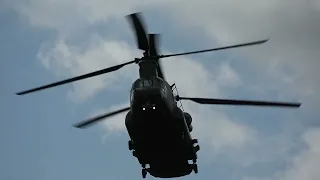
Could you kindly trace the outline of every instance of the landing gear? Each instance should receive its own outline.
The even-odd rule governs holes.
[[[142,168],[142,177],[145,178],[146,178],[147,172],[148,171],[144,168],[143,170]]]
[[[198,173],[198,169],[197,164],[193,163],[195,164],[192,164],[192,168],[196,175]]]
[[[197,163],[197,155],[195,154],[192,160],[194,164]]]
[[[200,150],[200,146],[199,145],[195,145],[196,144],[198,143],[198,140],[197,139],[194,139],[192,140],[192,145],[193,145],[193,152],[196,153]],[[194,146],[195,145],[195,146]]]
[[[140,158],[137,157],[139,156],[138,155],[136,151],[134,151],[136,150],[132,151],[132,153],[134,157],[138,158],[138,159],[140,164],[142,165],[142,177],[145,178],[146,178],[147,172],[146,164],[143,162],[142,162]]]
[[[193,156],[192,160],[193,164],[190,164],[192,169],[195,173],[196,175],[198,173],[197,160],[197,153],[195,152],[199,151],[199,145],[197,145],[193,147]]]
[[[193,153],[192,151],[193,155],[193,160],[192,158],[194,164],[195,163],[197,162],[197,153],[200,149],[200,146],[198,145],[194,145],[198,143],[198,140],[196,139],[192,139],[192,143]]]

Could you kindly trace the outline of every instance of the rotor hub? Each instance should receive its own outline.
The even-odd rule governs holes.
[[[158,76],[157,66],[157,62],[155,60],[147,59],[148,60],[143,60],[138,63],[139,65],[139,74],[141,78],[156,77]]]

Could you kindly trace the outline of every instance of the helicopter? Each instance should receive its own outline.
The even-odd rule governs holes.
[[[90,73],[53,83],[28,90],[16,93],[18,95],[22,95],[61,85],[112,72],[118,70],[127,65],[135,63],[139,65],[139,78],[132,85],[130,92],[130,106],[121,109],[96,116],[80,122],[73,126],[77,128],[83,128],[120,113],[127,112],[125,120],[125,125],[130,139],[128,142],[128,148],[137,159],[142,167],[142,177],[145,178],[148,173],[153,177],[162,178],[170,178],[186,176],[193,172],[198,174],[197,157],[197,153],[200,149],[197,139],[192,138],[191,133],[193,129],[192,122],[192,116],[177,104],[182,100],[190,100],[196,103],[202,104],[221,105],[267,106],[278,107],[287,107],[296,108],[300,107],[301,103],[283,102],[259,101],[228,99],[199,98],[191,97],[180,97],[178,93],[174,94],[175,84],[170,85],[165,79],[163,70],[160,59],[172,57],[235,48],[262,44],[268,41],[269,39],[210,49],[165,55],[158,55],[158,40],[159,34],[147,34],[145,25],[142,20],[140,13],[134,13],[126,16],[134,32],[138,48],[144,51],[142,58],[135,58],[131,61]]]

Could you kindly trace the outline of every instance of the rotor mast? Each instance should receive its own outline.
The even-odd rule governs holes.
[[[147,78],[154,77],[158,77],[157,64],[155,60],[144,60],[140,62],[139,63],[139,74],[140,78]]]
[[[127,16],[128,21],[132,27],[135,34],[137,45],[139,49],[144,51],[143,56],[138,63],[140,68],[139,67],[139,72],[140,78],[157,77],[164,79],[164,78],[159,60],[158,49],[157,51],[158,43],[158,34],[150,34],[146,32],[146,28],[145,24],[139,14],[140,13],[135,13]]]
[[[149,55],[148,51],[143,52],[144,56],[140,62],[138,63],[139,67],[139,74],[140,78],[146,78],[155,77],[159,77],[158,72],[158,65],[157,61],[156,61],[151,57]]]

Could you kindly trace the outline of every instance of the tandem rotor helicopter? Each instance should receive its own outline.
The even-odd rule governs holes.
[[[142,167],[142,175],[144,179],[148,173],[154,177],[163,178],[169,178],[185,176],[190,174],[193,171],[198,174],[197,159],[197,153],[201,147],[198,145],[198,140],[192,138],[190,133],[193,129],[192,124],[192,118],[190,114],[182,110],[176,103],[181,100],[190,100],[199,104],[226,105],[237,105],[287,107],[296,108],[300,107],[301,103],[273,102],[241,100],[181,97],[178,95],[174,95],[175,84],[169,85],[165,78],[161,67],[160,59],[177,56],[227,49],[262,44],[269,40],[264,40],[204,50],[173,54],[165,55],[159,55],[157,50],[158,34],[147,34],[139,13],[135,13],[127,16],[136,36],[137,44],[138,48],[144,51],[143,57],[121,64],[90,73],[68,79],[43,86],[17,93],[18,96],[68,83],[115,71],[127,65],[135,63],[139,65],[139,77],[133,84],[130,93],[130,106],[119,110],[88,119],[73,126],[79,128],[83,128],[106,118],[123,112],[128,111],[125,119],[125,123],[130,139],[128,143],[129,149],[138,160]]]

